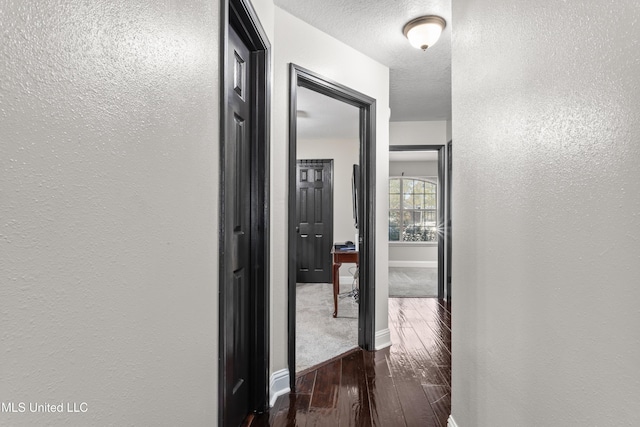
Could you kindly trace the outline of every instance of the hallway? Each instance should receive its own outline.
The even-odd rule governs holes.
[[[445,426],[450,412],[451,374],[451,306],[440,300],[431,298],[389,298],[389,324],[393,346],[376,352],[353,351],[297,378],[297,393],[281,396],[269,413],[255,416],[249,426],[332,426],[345,425],[371,426]]]

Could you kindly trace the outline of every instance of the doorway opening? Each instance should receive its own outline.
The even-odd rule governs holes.
[[[447,297],[445,262],[446,254],[445,248],[448,243],[445,220],[446,159],[445,145],[405,145],[403,146],[390,146],[389,185],[389,297],[430,297],[443,299]]]
[[[297,356],[297,298],[299,289],[306,287],[326,293],[325,298],[334,299],[338,313],[328,306],[322,323],[337,323],[339,319],[331,314],[339,315],[338,295],[342,290],[339,280],[336,289],[335,273],[340,261],[357,263],[358,303],[352,308],[357,319],[357,340],[352,343],[370,351],[374,349],[374,320],[375,286],[374,264],[375,242],[375,100],[369,97],[294,64],[290,65],[289,149],[289,206],[288,319],[290,388],[295,391]],[[321,96],[352,110],[355,119],[353,145],[350,150],[357,155],[348,161],[340,155],[326,156],[319,145],[298,140],[299,119],[306,113],[297,105],[304,98]],[[324,220],[329,205],[333,206],[330,236]],[[342,244],[353,243],[354,250],[336,252],[336,239]],[[332,277],[323,292],[313,280],[325,281]],[[313,207],[316,214],[310,224],[309,217],[300,218]],[[358,220],[357,235],[353,232],[354,214]],[[298,285],[302,273],[310,283]],[[334,158],[333,165],[322,161]],[[313,201],[309,197],[309,189],[313,189]],[[342,257],[348,253],[354,258],[349,259]],[[337,206],[343,209],[337,213]],[[343,201],[338,203],[337,196]],[[315,183],[309,182],[312,177]]]
[[[297,116],[296,220],[297,248],[295,253],[296,261],[296,374],[358,347],[358,301],[357,264],[344,262],[335,272],[336,288],[334,295],[334,244],[344,244],[355,241],[358,230],[354,220],[352,187],[353,165],[359,163],[359,108],[304,87],[298,87]]]

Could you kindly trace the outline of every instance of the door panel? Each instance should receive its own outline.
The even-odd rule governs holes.
[[[250,410],[250,367],[249,358],[251,349],[250,310],[250,223],[251,133],[251,88],[248,84],[251,56],[249,51],[232,27],[229,26],[228,75],[232,76],[226,89],[228,98],[229,118],[226,124],[227,142],[225,146],[225,201],[224,210],[226,243],[225,249],[229,255],[224,285],[225,323],[224,337],[226,344],[224,381],[225,387],[224,412],[225,425],[234,426],[240,425]]]
[[[299,160],[297,164],[297,227],[298,232],[297,277],[297,283],[331,283],[332,265],[330,253],[333,242],[333,231],[332,160]]]

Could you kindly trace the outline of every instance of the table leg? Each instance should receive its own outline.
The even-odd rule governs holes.
[[[334,262],[333,267],[333,273],[332,277],[333,281],[333,290],[334,310],[333,317],[335,318],[337,317],[338,307],[339,280],[339,270],[341,263]]]

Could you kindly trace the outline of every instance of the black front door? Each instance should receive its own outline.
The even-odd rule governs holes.
[[[225,426],[239,426],[250,410],[250,364],[251,340],[250,295],[251,275],[250,250],[251,192],[250,188],[251,168],[251,75],[251,56],[249,50],[231,26],[229,26],[228,70],[227,91],[229,112],[226,125],[225,164],[224,176],[225,180],[224,220],[225,233],[226,271],[224,285],[224,352],[222,356],[225,360],[224,382],[225,392],[223,407]]]
[[[331,249],[333,242],[333,229],[332,160],[298,160],[297,167],[297,229],[298,233],[297,254],[297,270],[296,279],[298,283],[331,283],[332,271]]]

